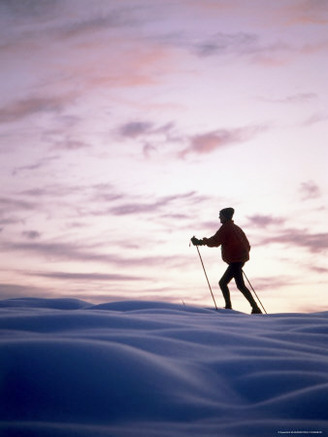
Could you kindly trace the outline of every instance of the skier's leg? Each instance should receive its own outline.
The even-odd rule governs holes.
[[[225,307],[226,309],[230,309],[232,308],[230,296],[230,290],[229,292],[228,284],[234,276],[230,264],[229,266],[219,282],[219,285],[223,295],[225,302]]]
[[[243,263],[233,263],[232,268],[237,288],[241,291],[244,296],[248,301],[253,309],[257,309],[259,307],[258,306],[252,295],[250,291],[247,287],[244,282],[243,275],[242,271]]]

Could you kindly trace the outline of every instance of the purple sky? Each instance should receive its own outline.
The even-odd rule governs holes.
[[[244,229],[252,245],[251,258],[245,269],[268,311],[321,311],[328,306],[327,225],[328,15],[328,2],[324,0],[280,0],[273,2],[254,0],[182,0],[178,1],[136,0],[28,0],[3,0],[0,4],[0,54],[1,58],[0,103],[1,204],[0,217],[1,254],[0,275],[0,298],[27,296],[75,297],[95,302],[126,299],[151,299],[207,305],[212,303],[195,248],[189,246],[190,236],[212,236],[219,226],[218,211],[227,206],[235,207],[235,222]],[[223,302],[216,283],[226,267],[218,249],[200,248],[219,306]],[[248,310],[248,305],[232,285],[232,299],[235,309]]]

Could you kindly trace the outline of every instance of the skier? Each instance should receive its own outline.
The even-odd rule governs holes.
[[[198,239],[194,236],[191,240],[194,245],[198,246],[205,245],[209,247],[217,247],[221,245],[222,259],[229,265],[219,282],[219,285],[225,301],[225,309],[232,309],[228,284],[234,277],[237,288],[241,291],[252,307],[252,314],[261,314],[262,312],[258,306],[251,293],[244,283],[242,269],[244,265],[249,259],[250,244],[245,234],[241,228],[234,224],[232,219],[234,212],[234,208],[225,208],[220,211],[219,218],[222,225],[216,233],[212,237],[208,238]]]

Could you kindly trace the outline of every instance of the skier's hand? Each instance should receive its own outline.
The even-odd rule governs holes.
[[[201,239],[197,239],[195,236],[191,238],[191,241],[194,246],[201,246],[205,244],[203,240]]]

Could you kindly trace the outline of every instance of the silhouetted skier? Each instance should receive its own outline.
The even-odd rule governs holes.
[[[208,238],[198,239],[194,236],[191,240],[194,245],[205,245],[209,247],[217,247],[221,245],[222,258],[229,266],[219,282],[220,287],[225,301],[225,309],[232,309],[230,293],[228,286],[229,282],[234,278],[236,283],[237,288],[241,291],[252,307],[252,314],[262,313],[251,293],[244,283],[242,268],[249,259],[250,244],[245,234],[241,228],[234,224],[232,219],[234,212],[234,208],[225,208],[220,211],[219,219],[222,225],[216,233],[212,237]]]

